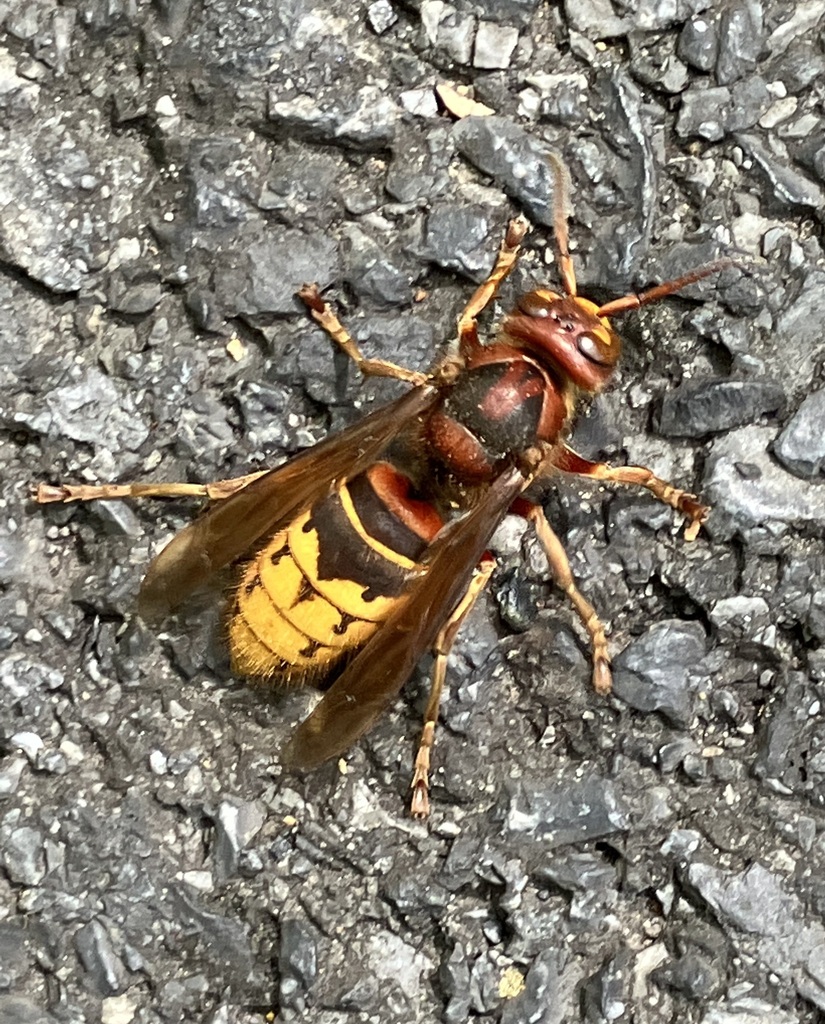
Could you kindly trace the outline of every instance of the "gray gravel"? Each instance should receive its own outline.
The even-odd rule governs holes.
[[[249,1024],[260,1021],[550,1024],[813,1024],[825,1020],[825,482],[825,257],[825,0],[644,0],[640,3],[434,0],[190,4],[189,0],[2,3],[0,209],[0,1024]],[[263,694],[230,677],[217,594],[205,596],[159,634],[135,618],[135,595],[148,560],[193,513],[185,502],[35,508],[28,493],[33,480],[217,479],[278,462],[398,392],[389,382],[359,383],[293,298],[306,279],[327,287],[367,352],[425,369],[491,261],[507,218],[522,211],[536,223],[524,261],[502,298],[553,279],[549,148],[563,155],[573,176],[573,248],[581,289],[602,302],[729,252],[739,265],[619,324],[627,343],[619,379],[579,423],[574,443],[589,457],[646,464],[714,505],[706,530],[688,546],[674,517],[646,496],[559,481],[546,500],[582,587],[609,623],[617,692],[596,698],[583,639],[528,531],[509,518],[496,535],[502,566],[457,643],[435,756],[434,813],[426,826],[405,817],[410,764],[426,692],[426,663],[392,710],[346,760],[302,778],[283,773],[277,752],[308,704],[304,692]],[[438,107],[435,85],[466,85],[496,114],[455,122]]]

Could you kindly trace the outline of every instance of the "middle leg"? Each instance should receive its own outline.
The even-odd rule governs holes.
[[[611,663],[604,627],[594,607],[579,591],[574,580],[567,555],[560,540],[549,524],[541,507],[521,498],[516,510],[533,524],[538,539],[546,555],[557,584],[572,603],[591,640],[593,669],[592,676],[594,689],[601,695],[607,695],[612,689]]]
[[[426,374],[408,369],[388,361],[382,360],[366,359],[355,341],[326,302],[322,298],[316,284],[305,284],[297,294],[310,310],[313,318],[319,325],[356,364],[361,373],[366,376],[379,376],[395,378],[417,386],[427,383],[428,378]]]

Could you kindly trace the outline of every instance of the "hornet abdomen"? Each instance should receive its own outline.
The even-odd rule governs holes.
[[[429,543],[444,523],[432,505],[412,498],[409,479],[389,463],[381,462],[333,491],[269,540],[245,567],[229,623],[229,648],[235,673],[260,678],[279,677],[288,682],[319,682],[357,653],[394,610],[411,582],[425,570],[420,561]]]

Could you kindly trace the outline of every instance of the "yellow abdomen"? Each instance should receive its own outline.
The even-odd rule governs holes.
[[[400,543],[403,524],[398,523],[391,538],[397,544],[384,543],[367,532],[349,490],[353,488],[364,515],[363,493],[370,501],[369,482],[365,476],[338,489],[269,540],[244,568],[229,623],[229,645],[233,670],[240,675],[267,679],[277,676],[288,682],[317,682],[338,667],[362,647],[397,606],[408,585],[423,570],[417,560],[395,550],[395,545],[420,556],[427,542],[416,537],[417,545]],[[382,519],[383,534],[387,523]]]

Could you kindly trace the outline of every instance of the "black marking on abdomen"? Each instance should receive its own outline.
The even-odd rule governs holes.
[[[428,544],[397,517],[385,504],[378,495],[368,476],[364,473],[350,481],[347,486],[356,512],[365,530],[372,538],[386,547],[413,561],[419,561]]]
[[[289,607],[293,608],[297,605],[315,596],[316,592],[311,583],[303,574],[297,595]]]
[[[307,645],[298,652],[299,656],[310,659],[313,658],[319,649],[324,646],[318,641],[310,639]]]
[[[335,635],[342,636],[353,622],[359,621],[357,617],[341,610],[340,615],[341,621],[333,627],[333,632]]]
[[[282,547],[270,554],[270,560],[272,565],[276,565],[285,557],[289,555],[290,551],[288,541],[285,541]]]
[[[370,601],[380,597],[398,597],[406,590],[409,572],[379,554],[362,538],[346,513],[338,493],[333,493],[314,507],[307,522],[303,527],[304,531],[315,530],[318,538],[318,558],[317,569],[319,579],[328,580],[342,579],[349,580],[364,587],[363,600]]]

